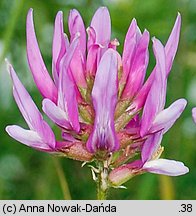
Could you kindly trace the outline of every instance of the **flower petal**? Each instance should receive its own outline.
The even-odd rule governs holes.
[[[174,58],[176,54],[178,44],[179,40],[180,31],[181,21],[181,17],[179,13],[178,15],[175,24],[169,38],[165,47],[166,63],[166,72],[167,76],[169,75],[173,62]],[[133,102],[134,111],[136,111],[142,108],[143,107],[150,89],[154,80],[155,72],[155,70],[156,72],[155,67],[147,80],[141,89],[136,97]]]
[[[87,46],[88,52],[89,50],[91,47],[91,46],[96,44],[96,33],[93,27],[88,27],[87,30],[88,37]]]
[[[22,114],[30,129],[35,129],[39,130],[40,128],[40,124],[42,120],[41,114],[40,113],[32,99],[19,79],[16,74],[12,65],[7,62],[8,66],[8,68],[13,84],[13,92],[15,100]]]
[[[72,42],[78,33],[80,36],[79,41],[77,47],[70,64],[70,69],[71,71],[75,81],[78,87],[82,88],[86,88],[86,82],[84,74],[85,69],[86,55],[86,32],[84,24],[82,18],[77,10],[76,11],[75,9],[70,11],[68,22],[71,39],[71,43]]]
[[[166,90],[166,78],[165,59],[165,55],[164,48],[161,43],[161,42],[154,38],[153,43],[154,52],[156,59],[156,68],[155,77],[153,83],[146,100],[144,107],[141,123],[141,128],[140,133],[142,137],[146,134],[147,134],[156,116],[163,108],[165,104]]]
[[[166,63],[167,75],[168,77],[169,73],[171,70],[174,58],[176,54],[178,46],[180,34],[181,24],[181,16],[179,12],[175,22],[174,26],[167,42],[165,47],[166,59]]]
[[[183,175],[189,172],[189,170],[184,164],[184,163],[177,161],[173,160],[161,159],[157,159],[159,160],[154,160],[146,162],[143,167],[143,169],[149,172],[157,174],[161,174],[171,176],[176,176]]]
[[[54,103],[48,99],[44,99],[42,103],[42,108],[45,113],[53,122],[62,127],[67,129],[71,129],[71,126],[68,120],[67,121],[68,117],[67,114]]]
[[[195,123],[196,123],[196,107],[192,109],[192,116]]]
[[[88,52],[87,59],[86,70],[87,76],[95,76],[97,69],[97,67],[100,61],[100,48],[101,50],[100,46],[95,44],[96,45],[92,45]]]
[[[39,136],[41,137],[42,141],[52,147],[55,147],[55,139],[54,134],[48,124],[44,121],[42,116],[32,99],[20,81],[15,72],[11,64],[8,63],[8,66],[9,72],[13,82],[13,92],[15,100],[20,110],[20,111],[28,125],[30,129],[36,131]]]
[[[112,151],[114,151],[119,148],[119,145],[115,131],[114,124],[114,113],[117,100],[117,96],[118,88],[117,84],[118,78],[117,69],[118,71],[117,58],[117,52],[112,49],[108,49],[103,56],[101,60],[97,71],[93,88],[92,93],[92,98],[95,111],[95,118],[93,131],[90,136],[87,142],[87,148],[90,152],[94,152],[98,149]]]
[[[92,19],[90,27],[91,27],[95,30],[96,36],[96,42],[97,44],[101,44],[103,46],[108,47],[109,42],[110,44],[111,32],[111,21],[109,12],[107,8],[105,7],[100,7],[95,13]]]
[[[64,140],[70,142],[76,142],[77,140],[69,133],[64,131],[63,130],[61,135],[63,139]]]
[[[140,89],[144,81],[145,76],[149,58],[148,46],[149,42],[149,32],[145,30],[143,34],[139,40],[136,48],[135,53],[131,62],[130,65],[128,77],[125,88],[122,95],[123,98],[132,98]]]
[[[175,122],[180,116],[181,114],[184,110],[186,106],[187,102],[185,99],[179,99],[173,103],[166,109],[165,109],[162,111],[156,116],[151,129],[150,128],[150,133],[152,133],[159,130],[163,129],[163,133],[166,133],[172,126]]]
[[[83,58],[85,58],[86,48],[86,30],[81,16],[77,10],[73,9],[71,9],[69,14],[68,23],[71,38],[71,42],[73,41],[76,36],[76,34],[80,33],[80,37],[78,45],[78,49],[81,51]]]
[[[45,151],[53,150],[47,144],[43,143],[42,139],[41,138],[38,134],[37,132],[31,130],[27,130],[20,127],[16,125],[11,125],[13,126],[8,126],[6,127],[6,131],[11,137],[20,142],[28,146],[39,149],[40,150],[47,150]]]
[[[144,163],[152,158],[153,154],[155,154],[159,147],[163,136],[163,132],[161,131],[158,132],[149,136],[148,137],[146,141],[144,143],[142,148],[142,152],[141,155],[143,163]]]
[[[38,45],[34,29],[33,18],[33,11],[34,10],[30,9],[27,16],[26,28],[27,46],[27,56],[30,68],[35,82],[40,92],[43,96],[43,97],[48,98],[54,102],[56,102],[57,98],[57,89],[46,68],[41,55]]]
[[[136,39],[137,23],[136,19],[133,19],[130,25],[125,38],[124,45],[123,53],[122,57],[123,71],[122,77],[120,81],[121,84],[125,83],[129,73],[131,64],[133,60],[134,52],[135,54],[136,43]]]
[[[72,42],[66,54],[63,58],[59,78],[58,100],[58,104],[59,108],[63,110],[68,115],[68,119],[71,125],[74,130],[78,131],[80,130],[78,109],[77,102],[75,87],[75,86],[71,77],[70,73],[68,72],[68,68],[73,56],[77,46],[78,40],[78,38],[75,38]]]
[[[79,88],[79,89],[82,88],[86,88],[87,86],[85,76],[85,67],[84,60],[81,54],[80,50],[77,49],[71,61],[70,66],[70,70],[72,74],[73,78],[74,81]]]
[[[69,43],[67,36],[64,34],[63,21],[63,15],[62,11],[59,11],[56,16],[55,21],[54,31],[53,40],[52,53],[53,59],[52,57],[53,69],[53,76],[56,84],[58,87],[58,81],[60,66],[60,62],[66,51],[68,49]]]
[[[141,160],[137,160],[129,164],[125,164],[116,168],[113,169],[110,173],[108,178],[110,182],[113,186],[117,186],[121,185],[126,182],[137,174],[137,171],[140,170],[143,164]]]

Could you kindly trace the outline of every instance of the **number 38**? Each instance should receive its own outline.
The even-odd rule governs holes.
[[[181,208],[181,212],[192,212],[192,204],[181,204],[182,210]]]

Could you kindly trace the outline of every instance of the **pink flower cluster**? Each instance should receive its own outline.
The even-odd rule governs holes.
[[[111,39],[111,21],[107,7],[101,7],[95,13],[86,34],[86,30],[82,18],[77,10],[71,10],[68,19],[70,38],[64,33],[62,12],[58,12],[55,20],[52,53],[52,79],[45,66],[36,38],[33,21],[33,9],[29,10],[26,23],[27,51],[28,63],[36,85],[43,97],[42,108],[44,112],[62,131],[62,139],[57,141],[51,128],[47,123],[17,76],[12,66],[8,63],[10,75],[13,82],[13,94],[16,102],[29,128],[28,130],[15,125],[6,127],[6,130],[11,137],[26,145],[45,152],[61,154],[70,158],[83,161],[107,161],[110,170],[109,179],[111,185],[119,185],[135,175],[145,172],[149,172],[174,176],[188,173],[188,168],[181,162],[159,158],[163,150],[160,144],[163,136],[172,126],[182,113],[187,103],[185,99],[178,99],[167,108],[165,108],[167,81],[178,46],[181,22],[180,13],[178,15],[172,31],[165,46],[156,38],[152,38],[154,55],[156,60],[156,64],[148,79],[145,81],[146,72],[149,60],[149,51],[148,51],[150,36],[148,31],[141,32],[135,19],[132,20],[125,38],[122,56],[117,51],[118,39]],[[137,161],[135,157],[138,153],[142,156]]]

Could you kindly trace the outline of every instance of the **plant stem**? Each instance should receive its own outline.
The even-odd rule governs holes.
[[[3,45],[4,43],[3,49],[0,56],[0,65],[4,59],[5,54],[6,54],[9,49],[12,37],[13,37],[15,28],[18,23],[18,19],[20,18],[22,10],[24,6],[25,0],[15,0],[17,1],[13,1],[10,18],[7,25],[6,30],[4,32],[3,41]]]
[[[99,172],[97,180],[97,199],[100,200],[105,200],[107,199],[108,189],[109,189],[108,184],[108,168],[103,166],[103,165],[100,164],[99,167]]]
[[[107,198],[107,191],[102,189],[101,186],[102,185],[98,183],[97,190],[97,200],[106,200]]]
[[[63,172],[63,170],[60,162],[59,159],[55,158],[53,158],[53,161],[58,175],[60,183],[64,197],[65,200],[71,200],[71,197],[68,184],[65,176]]]

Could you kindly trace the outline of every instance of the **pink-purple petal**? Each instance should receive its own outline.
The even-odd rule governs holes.
[[[96,44],[96,33],[93,27],[89,27],[88,26],[87,31],[88,36],[87,47],[89,53],[89,49],[91,48],[91,46]]]
[[[156,59],[156,68],[155,77],[151,88],[148,94],[144,107],[143,114],[142,113],[141,128],[140,133],[142,137],[147,134],[157,114],[163,109],[165,104],[166,90],[166,81],[165,57],[165,53],[164,48],[160,41],[154,38],[153,43],[154,52]]]
[[[149,135],[143,145],[141,155],[142,160],[144,163],[152,158],[153,154],[155,154],[159,147],[163,136],[163,133],[164,132],[160,131],[154,134]]]
[[[166,59],[167,77],[169,74],[169,73],[171,70],[174,58],[176,54],[178,46],[180,34],[181,24],[181,16],[179,12],[175,22],[174,26],[167,42],[165,47]]]
[[[196,125],[196,108],[195,106],[192,110],[192,114],[193,120],[195,123]]]
[[[125,83],[129,73],[131,64],[132,63],[135,51],[137,39],[136,35],[137,27],[137,23],[135,19],[133,19],[130,25],[125,38],[123,53],[122,57],[123,71],[122,77],[120,81],[120,83]]]
[[[178,45],[180,33],[181,19],[181,17],[179,13],[178,15],[175,24],[169,37],[165,47],[166,63],[166,72],[167,76],[168,76],[171,70],[172,65],[175,57]],[[150,89],[154,80],[154,79],[156,68],[154,68],[149,77],[141,89],[136,97],[133,102],[133,107],[134,107],[136,111],[142,108],[143,107],[147,97]]]
[[[99,45],[95,44],[96,45],[92,45],[88,52],[87,58],[86,69],[87,76],[95,76],[97,69],[98,64],[100,61],[100,49],[101,49]]]
[[[92,19],[90,27],[92,27],[94,30],[96,34],[96,43],[99,44],[100,44],[105,47],[108,47],[109,42],[110,44],[111,32],[111,21],[109,12],[107,8],[105,7],[100,7],[95,13]]]
[[[52,58],[53,70],[52,70],[54,79],[55,81],[55,83],[58,87],[58,81],[60,66],[60,62],[66,51],[68,49],[69,43],[67,36],[64,34],[63,21],[63,15],[62,11],[59,11],[56,16],[55,21],[53,38],[52,51]]]
[[[74,81],[79,88],[86,88],[87,86],[85,76],[85,63],[84,63],[85,61],[83,57],[82,56],[81,51],[77,49],[71,61],[70,66],[70,70],[73,77]]]
[[[78,132],[80,130],[79,119],[78,109],[77,100],[76,96],[75,85],[68,70],[71,61],[74,54],[75,49],[76,50],[78,38],[76,38],[71,44],[65,56],[62,61],[60,73],[59,78],[58,98],[58,105],[63,111],[67,113],[69,121],[74,130]]]
[[[143,168],[145,171],[157,174],[161,174],[171,176],[176,176],[183,175],[189,172],[189,170],[184,164],[184,163],[178,161],[165,159],[159,159],[155,160],[149,161],[144,164]]]
[[[57,98],[57,89],[46,68],[40,52],[35,33],[33,21],[33,11],[34,10],[30,9],[27,16],[26,27],[27,47],[27,56],[29,65],[35,82],[40,92],[43,96],[44,98],[48,98],[54,102],[56,102]]]
[[[85,58],[86,48],[86,30],[81,16],[77,10],[73,9],[74,10],[70,10],[68,21],[69,30],[71,38],[71,42],[73,41],[76,36],[76,34],[80,33],[80,37],[78,45],[78,49],[82,54],[83,58]]]
[[[66,113],[54,103],[48,99],[44,99],[42,103],[42,108],[46,115],[55,123],[61,127],[68,129],[71,129],[71,126],[68,120],[68,117]]]
[[[8,126],[6,127],[6,131],[11,137],[20,142],[28,146],[42,150],[51,150],[51,147],[44,143],[43,142],[41,138],[38,134],[37,132],[31,130],[27,130],[22,128],[21,127],[16,125],[11,125],[13,126]]]
[[[36,106],[31,97],[21,82],[16,74],[12,65],[7,62],[8,66],[8,68],[13,84],[13,92],[14,98],[17,104],[19,109],[30,129],[34,129],[39,130],[40,128],[40,124],[42,120],[42,117],[39,111]]]
[[[82,18],[77,10],[74,9],[70,11],[68,22],[69,29],[71,38],[71,42],[72,42],[78,33],[80,36],[78,44],[70,64],[70,69],[75,81],[77,86],[81,88],[86,88],[86,82],[84,74],[85,73],[86,53],[86,32],[84,24]]]
[[[90,152],[94,152],[98,149],[103,150],[114,151],[118,149],[119,145],[116,134],[114,126],[114,114],[115,108],[117,101],[118,83],[117,70],[118,65],[117,64],[117,52],[111,49],[108,49],[103,56],[100,62],[96,75],[92,92],[92,96],[93,104],[95,111],[95,116],[94,127],[92,132],[87,142],[87,148]]]
[[[70,142],[75,142],[78,140],[72,136],[69,132],[64,131],[63,130],[62,135],[63,140]]]
[[[148,45],[149,43],[149,32],[145,30],[143,34],[140,38],[137,44],[137,46],[135,52],[133,56],[132,62],[130,64],[129,72],[128,77],[125,88],[122,95],[123,98],[132,98],[140,89],[141,88],[144,81],[145,76],[148,63],[149,59]]]
[[[44,143],[52,147],[55,147],[55,139],[53,131],[51,129],[48,124],[44,121],[42,116],[32,99],[20,81],[15,72],[11,64],[8,63],[8,68],[11,78],[13,82],[13,94],[16,102],[22,114],[30,129],[37,132],[37,133],[41,138],[43,143]]]
[[[154,121],[150,130],[150,133],[152,133],[156,131],[162,130],[163,128],[163,133],[166,133],[172,126],[175,122],[180,116],[184,110],[186,106],[187,102],[185,99],[179,99],[173,103],[166,109],[165,109],[162,111],[156,116]]]

